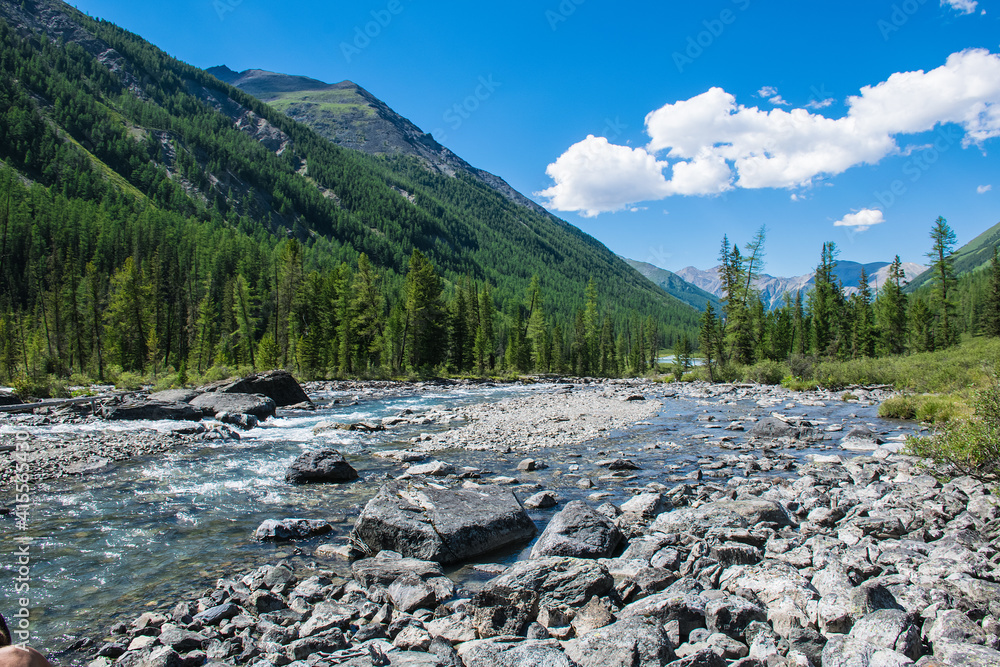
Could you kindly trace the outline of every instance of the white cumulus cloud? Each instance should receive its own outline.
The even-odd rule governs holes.
[[[979,194],[983,194],[992,190],[992,185],[990,184],[986,184],[988,185],[981,185],[977,187],[977,193]]]
[[[588,216],[622,209],[636,202],[661,199],[673,195],[715,195],[734,188],[800,188],[862,164],[875,164],[889,155],[901,153],[897,137],[926,131],[950,122],[962,128],[962,145],[978,144],[1000,135],[1000,56],[981,49],[972,49],[952,54],[940,68],[897,73],[847,99],[848,113],[841,118],[830,118],[803,108],[763,110],[738,104],[735,96],[717,87],[689,99],[666,104],[644,118],[650,142],[642,149],[612,144],[605,138],[592,136],[572,146],[545,171],[556,183],[538,194],[555,210],[579,211]],[[758,94],[778,93],[774,88],[764,86]]]
[[[949,6],[964,14],[972,14],[976,9],[978,3],[974,0],[941,0],[941,6]]]
[[[844,226],[854,228],[855,231],[862,232],[877,224],[883,223],[885,219],[882,211],[878,209],[862,209],[854,213],[847,214],[841,219],[834,222],[834,226]]]

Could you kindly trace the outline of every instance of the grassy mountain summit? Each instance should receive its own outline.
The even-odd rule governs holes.
[[[472,166],[362,87],[350,81],[329,84],[307,77],[253,69],[235,72],[224,65],[205,70],[218,78],[256,97],[295,120],[311,128],[337,145],[375,155],[405,155],[417,158],[431,169],[450,176],[460,173],[468,174],[518,204],[545,214],[543,208],[515,190],[500,177]]]

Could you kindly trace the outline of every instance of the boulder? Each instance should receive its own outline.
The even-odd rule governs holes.
[[[186,403],[154,400],[140,400],[123,403],[106,409],[105,418],[109,420],[178,420],[199,421],[203,416],[201,411]]]
[[[221,412],[250,414],[262,421],[274,415],[276,407],[273,400],[263,395],[235,393],[206,392],[191,400],[190,405],[199,410],[206,416],[214,416]]]
[[[23,404],[23,402],[17,394],[5,391],[0,391],[0,406],[10,406]]]
[[[614,580],[605,567],[592,560],[552,556],[515,562],[507,571],[487,582],[481,590],[516,590],[534,591],[539,595],[539,607],[581,606],[592,597],[605,595],[613,588]]]
[[[750,431],[750,435],[757,438],[776,439],[780,437],[798,437],[800,430],[796,427],[786,422],[774,417],[765,417],[754,424]]]
[[[218,420],[223,423],[233,425],[243,430],[249,430],[258,426],[259,421],[257,417],[251,414],[239,413],[220,412],[215,415]]]
[[[914,664],[907,656],[887,648],[880,648],[866,641],[845,635],[833,634],[828,640],[822,651],[821,663],[823,667],[905,667]],[[959,662],[947,664],[975,664]]]
[[[296,484],[332,482],[345,482],[354,480],[358,478],[358,473],[344,458],[339,452],[331,448],[324,448],[319,450],[304,453],[295,459],[286,470],[285,477],[286,481]]]
[[[710,502],[695,508],[682,508],[658,515],[649,528],[649,533],[690,533],[701,537],[713,529],[732,528],[755,528],[764,523],[779,527],[794,525],[792,519],[786,510],[776,502],[758,499],[746,499],[744,500],[726,500]]]
[[[675,588],[676,584],[662,592],[651,595],[623,607],[618,614],[618,619],[643,618],[651,619],[660,624],[677,623],[681,639],[686,638],[692,630],[705,627],[705,614],[706,606],[705,599],[696,593]],[[679,580],[678,584],[686,580]]]
[[[621,532],[611,519],[593,509],[581,500],[568,502],[563,509],[553,516],[531,551],[531,558],[539,558],[545,556],[561,556],[583,558],[606,558],[611,556],[622,538]]]
[[[881,648],[887,648],[905,655],[914,661],[920,657],[921,651],[920,631],[912,622],[907,613],[898,610],[882,609],[867,615],[854,624],[849,634],[853,638],[862,640]]]
[[[179,389],[170,389],[152,393],[147,397],[151,400],[167,402],[177,402],[188,403],[194,398],[204,392],[200,390],[186,389],[181,388]]]
[[[283,370],[273,370],[248,376],[217,388],[218,393],[261,394],[271,399],[277,407],[284,407],[304,403],[312,404],[310,400],[304,391],[291,374]]]
[[[640,617],[636,617],[618,621],[612,624],[593,630],[582,636],[567,643],[565,649],[566,655],[581,667],[624,667],[665,665],[675,659],[674,648],[661,624]]]
[[[744,598],[737,596],[727,596],[707,601],[705,608],[706,627],[713,633],[722,633],[732,638],[742,640],[748,625],[753,621],[766,622],[766,613],[764,609]]]
[[[526,508],[531,509],[544,509],[556,506],[559,502],[558,497],[553,491],[540,491],[527,498],[523,503]]]
[[[509,637],[494,638],[465,642],[458,647],[458,654],[465,665],[474,665],[478,667],[572,667],[572,663],[562,651],[559,643],[554,640],[522,640]]]
[[[444,563],[459,562],[508,545],[530,539],[536,532],[534,524],[512,492],[495,486],[477,486],[473,488],[443,489],[431,485],[411,482],[393,482],[383,486],[375,497],[365,505],[352,531],[352,538],[364,544],[373,552],[388,549],[406,556]]]
[[[332,525],[324,521],[295,518],[287,518],[282,520],[267,519],[256,529],[254,537],[259,541],[286,541],[304,539],[332,532]]]
[[[435,562],[403,557],[399,554],[391,551],[382,551],[374,557],[357,560],[352,565],[352,574],[355,580],[363,587],[368,588],[373,585],[388,586],[402,575],[413,574],[425,580],[443,576],[443,571],[440,565]]]

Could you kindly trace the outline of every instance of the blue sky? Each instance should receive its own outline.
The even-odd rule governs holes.
[[[265,2],[260,0],[148,0],[142,3],[79,0],[76,7],[137,33],[178,58],[201,68],[224,64],[235,70],[257,68],[360,84],[475,166],[494,173],[621,254],[669,269],[714,267],[723,233],[742,246],[762,224],[767,226],[765,273],[788,276],[808,273],[817,263],[823,241],[836,241],[845,261],[922,261],[930,246],[929,230],[938,215],[948,218],[961,246],[1000,218],[1000,2],[985,0],[875,0],[816,3],[752,0],[647,3],[598,0],[550,0],[467,3],[406,0]]]

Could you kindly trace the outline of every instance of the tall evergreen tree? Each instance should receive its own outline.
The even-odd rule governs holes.
[[[939,216],[936,220],[930,234],[933,242],[932,249],[927,255],[931,261],[936,329],[934,335],[937,347],[947,347],[957,342],[957,334],[955,330],[955,308],[952,297],[956,281],[954,273],[953,259],[956,236],[944,218]]]
[[[854,314],[853,318],[852,357],[870,357],[875,355],[875,332],[874,315],[872,307],[872,298],[866,270],[862,267],[859,279],[859,290],[853,297],[853,306]]]
[[[877,337],[877,348],[880,355],[899,355],[905,352],[907,341],[907,298],[903,291],[903,281],[905,277],[900,258],[897,254],[889,268],[887,280],[879,290],[875,306],[878,336]]]
[[[983,329],[986,334],[992,336],[1000,336],[1000,254],[1000,248],[994,246],[993,253],[989,268],[989,276],[985,302]]]
[[[407,319],[406,332],[406,354],[410,367],[416,370],[432,368],[442,361],[446,347],[446,333],[441,300],[441,281],[433,264],[419,250],[414,249],[410,259],[405,281],[405,306]]]

